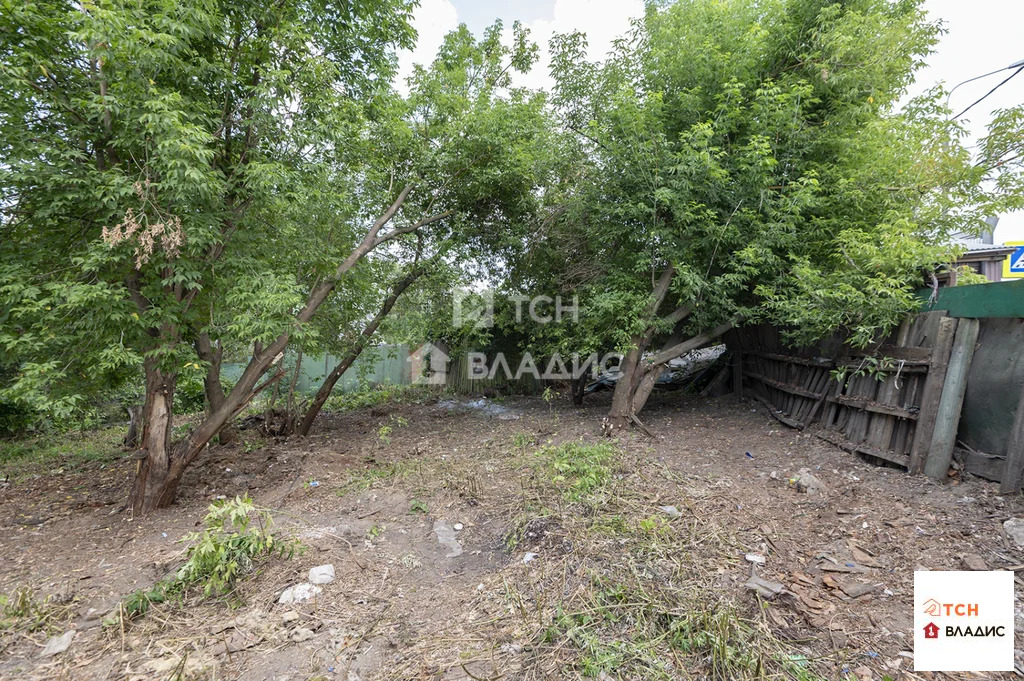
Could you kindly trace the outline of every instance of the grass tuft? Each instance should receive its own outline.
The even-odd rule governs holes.
[[[561,490],[563,496],[567,501],[576,502],[588,499],[600,491],[611,478],[612,467],[618,451],[614,445],[608,442],[589,444],[572,442],[556,446],[543,447],[535,454],[542,459],[553,483]]]

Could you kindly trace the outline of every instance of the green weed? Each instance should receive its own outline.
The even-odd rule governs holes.
[[[532,434],[525,432],[519,432],[514,434],[512,440],[513,447],[516,449],[525,449],[534,444],[535,444],[536,440]]]
[[[81,469],[90,464],[98,464],[103,467],[127,457],[131,453],[123,451],[121,445],[125,431],[124,427],[118,426],[89,431],[71,432],[58,435],[51,434],[0,441],[0,470],[16,479],[49,471],[63,471]]]
[[[389,403],[410,403],[424,400],[437,393],[430,386],[384,384],[352,392],[335,395],[329,398],[325,404],[323,410],[334,412],[343,412],[361,408],[374,407]]]
[[[28,586],[19,587],[10,595],[0,594],[0,631],[23,631],[31,633],[38,631],[50,631],[58,621],[65,619],[70,614],[72,605],[68,604],[61,605],[53,601],[51,597],[37,600]]]
[[[611,443],[604,442],[596,444],[568,443],[557,446],[546,446],[537,451],[537,455],[544,461],[553,482],[561,491],[564,498],[571,502],[581,501],[601,490],[611,477],[612,466],[618,451]]]
[[[191,544],[187,551],[185,563],[170,577],[147,589],[133,592],[122,604],[124,614],[128,619],[146,614],[151,605],[182,596],[190,589],[200,589],[203,596],[224,595],[232,590],[238,578],[251,570],[260,561],[275,555],[289,560],[301,546],[294,540],[280,540],[273,531],[273,523],[269,510],[257,507],[247,495],[231,500],[223,500],[212,503],[204,520],[205,528],[200,532],[189,533],[181,540]]]

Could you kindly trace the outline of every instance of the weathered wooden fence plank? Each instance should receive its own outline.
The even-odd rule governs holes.
[[[1009,493],[1018,491],[1021,486],[1021,479],[1024,474],[1024,390],[1022,390],[1018,403],[1012,428],[1008,442],[1006,460],[1000,483],[1000,492]]]
[[[963,318],[958,325],[932,432],[930,447],[925,461],[924,470],[927,475],[936,479],[944,479],[950,466],[967,380],[967,376],[978,338],[979,324],[977,319]]]
[[[930,369],[924,384],[916,429],[915,429],[908,467],[910,473],[919,473],[923,471],[926,456],[931,442],[931,438],[946,376],[946,372],[958,322],[955,318],[944,317],[940,320],[934,342]]]

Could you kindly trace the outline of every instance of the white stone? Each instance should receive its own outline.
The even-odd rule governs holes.
[[[659,509],[664,513],[672,517],[680,517],[682,514],[677,507],[670,505],[660,506]]]
[[[534,552],[526,552],[522,560],[523,564],[527,564],[538,558],[538,554]]]
[[[1003,527],[1009,537],[1020,547],[1024,547],[1024,519],[1018,518],[1012,518],[1005,521]]]
[[[308,580],[311,584],[329,584],[335,580],[336,573],[333,564],[326,564],[309,569]]]
[[[314,637],[314,633],[310,628],[298,627],[290,635],[290,640],[297,642],[302,642],[310,639]]]
[[[74,630],[70,630],[59,636],[55,636],[49,639],[43,650],[40,654],[41,657],[49,657],[66,651],[70,646],[77,632]]]
[[[278,601],[281,604],[289,604],[305,602],[320,594],[323,590],[319,587],[308,583],[300,583],[286,589],[281,595]]]

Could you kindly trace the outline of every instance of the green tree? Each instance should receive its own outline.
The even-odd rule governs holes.
[[[0,340],[20,365],[4,395],[40,401],[76,400],[72,377],[143,366],[145,377],[141,463],[130,501],[138,513],[171,504],[183,473],[244,404],[284,375],[278,366],[289,343],[329,342],[313,317],[340,286],[345,295],[364,290],[350,274],[361,261],[397,259],[428,231],[437,240],[500,229],[504,207],[525,210],[532,192],[531,140],[542,126],[541,99],[508,89],[508,67],[528,68],[534,54],[520,29],[513,49],[500,47],[497,26],[478,44],[463,28],[447,41],[433,70],[419,70],[407,101],[391,91],[396,47],[410,47],[413,37],[409,22],[411,3],[398,0],[367,0],[339,5],[314,1],[268,6],[246,2],[181,3],[151,0],[139,3],[3,2],[0,21],[0,66],[3,210],[3,325]],[[251,347],[251,358],[236,385],[193,431],[176,443],[171,438],[175,386],[181,371],[218,347]]]
[[[585,61],[585,38],[570,33],[553,40],[554,103],[583,160],[554,209],[559,218],[546,233],[554,273],[578,292],[584,312],[615,320],[602,337],[626,352],[607,424],[612,431],[635,421],[666,361],[712,341],[741,320],[768,319],[808,337],[846,326],[854,342],[863,344],[910,309],[923,272],[949,260],[948,234],[980,224],[980,211],[967,209],[964,200],[979,187],[955,125],[944,121],[934,94],[896,114],[893,108],[938,34],[915,1],[859,0],[837,3],[819,0],[684,0],[653,5],[603,64]]]

